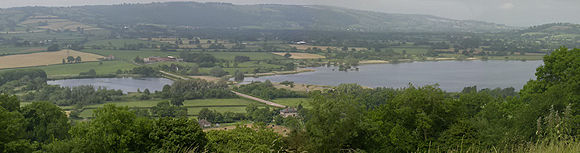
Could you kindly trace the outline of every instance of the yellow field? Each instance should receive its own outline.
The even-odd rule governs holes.
[[[289,58],[296,59],[316,59],[325,58],[325,57],[320,55],[307,53],[290,53],[292,56]],[[282,56],[283,56],[287,53],[281,52],[273,52],[273,54],[279,55]]]
[[[0,57],[0,69],[9,68],[29,67],[34,66],[40,66],[58,64],[62,64],[62,59],[68,57],[66,56],[71,56],[75,57],[80,56],[83,62],[92,61],[98,61],[98,58],[103,58],[103,56],[98,55],[94,54],[86,53],[70,50],[62,50],[55,52],[46,52],[27,54],[16,55],[4,56]]]

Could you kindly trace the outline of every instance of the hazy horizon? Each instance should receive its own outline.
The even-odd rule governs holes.
[[[475,20],[515,26],[528,26],[559,22],[580,23],[580,16],[576,15],[579,12],[575,10],[575,6],[580,6],[580,1],[570,0],[489,0],[485,1],[467,0],[361,0],[357,1],[337,0],[293,0],[289,1],[281,0],[178,0],[181,1],[206,2],[224,2],[236,4],[278,4],[301,5],[323,5],[334,6],[353,9],[365,10],[389,13],[416,14],[434,15],[440,17],[462,20]],[[0,8],[5,8],[31,6],[70,6],[93,5],[104,5],[130,3],[172,2],[176,0],[77,0],[73,1],[65,0],[7,0]]]

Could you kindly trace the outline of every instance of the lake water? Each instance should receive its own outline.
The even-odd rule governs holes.
[[[149,89],[151,92],[158,91],[162,91],[164,85],[169,85],[173,83],[173,81],[165,78],[132,78],[98,78],[76,79],[71,79],[59,80],[47,81],[48,84],[53,85],[59,85],[65,87],[72,87],[84,85],[91,85],[97,87],[105,87],[108,89],[122,90],[124,93],[131,92],[137,92],[138,89],[142,91],[145,89]]]
[[[303,84],[329,85],[334,86],[344,83],[356,83],[360,85],[371,87],[389,87],[396,88],[407,87],[410,82],[417,86],[439,84],[441,89],[452,92],[461,91],[464,87],[477,85],[478,89],[487,88],[499,88],[513,87],[517,90],[521,89],[525,83],[531,79],[535,79],[534,75],[536,68],[542,65],[544,61],[506,61],[493,60],[489,61],[449,61],[421,62],[390,64],[381,64],[365,65],[359,66],[359,71],[352,71],[344,72],[338,71],[338,67],[320,67],[312,68],[317,71],[288,75],[282,75],[254,78],[246,77],[245,82],[270,80],[274,82],[291,81]]]

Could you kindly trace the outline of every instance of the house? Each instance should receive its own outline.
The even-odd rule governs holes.
[[[299,42],[295,42],[295,44],[300,45],[304,45],[308,43],[304,41],[297,41]]]
[[[294,116],[298,116],[298,112],[296,108],[287,108],[285,109],[284,109],[280,111],[280,115],[285,118],[289,116],[296,117]]]
[[[173,57],[174,56],[162,57],[158,57],[154,56],[156,57],[151,57],[143,58],[143,62],[147,63],[164,62],[182,62],[183,60],[184,59]]]
[[[198,121],[199,125],[203,128],[210,128],[212,125],[212,123],[204,119],[202,119]]]
[[[115,60],[115,56],[111,55],[110,55],[106,57],[104,57],[100,60],[109,61]]]

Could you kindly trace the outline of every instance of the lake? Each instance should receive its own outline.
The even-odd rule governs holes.
[[[164,78],[133,78],[130,77],[126,78],[98,78],[76,79],[71,79],[59,80],[47,81],[48,84],[53,85],[59,85],[65,87],[72,87],[84,85],[91,85],[97,87],[105,87],[108,89],[122,90],[124,93],[131,92],[137,92],[138,89],[142,91],[145,89],[149,89],[151,92],[158,91],[162,91],[164,85],[171,85],[174,81]]]
[[[488,61],[437,61],[390,64],[376,64],[359,66],[359,71],[352,71],[344,72],[338,71],[338,67],[320,67],[310,68],[317,71],[288,75],[281,75],[252,78],[248,77],[244,80],[245,82],[270,80],[274,82],[291,81],[303,84],[327,85],[334,86],[344,83],[355,83],[363,86],[372,87],[387,87],[396,88],[407,87],[410,82],[417,86],[430,85],[438,83],[441,89],[452,92],[456,92],[461,91],[464,87],[477,85],[478,89],[487,88],[500,88],[513,87],[517,90],[521,89],[525,83],[531,79],[535,79],[534,75],[536,68],[542,65],[544,61],[511,61],[492,60]]]

